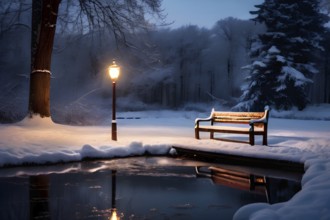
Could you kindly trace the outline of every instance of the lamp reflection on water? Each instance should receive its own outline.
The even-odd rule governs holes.
[[[112,170],[112,197],[111,197],[112,199],[111,214],[109,218],[109,220],[120,220],[121,216],[119,214],[118,216],[116,205],[116,176],[117,172],[116,170]]]
[[[116,208],[112,208],[114,209],[111,209],[111,215],[109,219],[110,220],[120,220],[120,218],[117,214],[117,212]]]

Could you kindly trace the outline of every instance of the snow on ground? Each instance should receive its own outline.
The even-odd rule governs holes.
[[[330,121],[330,105],[308,107],[304,112],[291,111],[285,112],[272,112],[269,124],[269,147],[259,145],[261,140],[257,139],[256,146],[251,146],[246,144],[223,142],[208,139],[206,133],[201,135],[201,140],[194,139],[194,119],[198,117],[206,117],[209,113],[204,114],[191,111],[155,111],[118,113],[118,141],[111,141],[111,119],[107,120],[101,126],[70,126],[53,123],[51,119],[27,118],[16,124],[0,124],[0,166],[29,164],[34,163],[48,163],[78,161],[88,157],[101,158],[123,157],[148,153],[158,155],[168,154],[173,145],[204,149],[209,151],[268,158],[282,159],[304,163],[306,171],[302,180],[302,190],[288,202],[271,205],[263,203],[247,205],[238,210],[234,217],[236,219],[296,219],[330,219]]]

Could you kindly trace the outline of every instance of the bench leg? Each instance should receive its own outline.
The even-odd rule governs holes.
[[[266,146],[268,145],[267,140],[267,134],[263,134],[263,145],[267,145]]]
[[[255,143],[254,133],[252,132],[250,132],[249,135],[249,140],[251,146],[252,144],[252,147]]]
[[[199,131],[196,127],[195,129],[195,139],[200,139],[199,135]]]
[[[214,132],[210,132],[210,139],[214,139]]]
[[[250,135],[250,145],[253,146],[255,144],[254,135]]]
[[[268,135],[268,125],[267,122],[264,126],[263,139],[263,145],[269,146],[268,145],[267,137]]]

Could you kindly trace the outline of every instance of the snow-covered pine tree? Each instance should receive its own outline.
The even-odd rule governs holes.
[[[328,21],[328,17],[321,13],[319,9],[318,0],[266,0],[263,4],[254,6],[259,9],[250,13],[256,15],[254,21],[265,24],[267,29],[265,33],[259,35],[253,44],[251,51],[252,64],[248,66],[250,74],[247,78],[247,84],[242,87],[243,94],[240,98],[240,103],[235,106],[234,109],[253,111],[258,111],[263,109],[265,105],[269,105],[277,109],[288,109],[295,107],[301,110],[306,106],[309,101],[307,93],[308,86],[312,83],[312,78],[314,74],[318,72],[313,61],[315,55],[322,49],[321,45],[325,31],[324,24]]]

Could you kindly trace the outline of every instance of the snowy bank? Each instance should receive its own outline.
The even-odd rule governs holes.
[[[302,182],[302,190],[298,193],[288,202],[271,205],[267,204],[252,204],[241,208],[235,215],[235,219],[260,219],[266,217],[270,219],[330,219],[330,164],[329,160],[330,154],[330,122],[322,119],[330,119],[330,107],[326,105],[309,111],[300,112],[300,116],[295,119],[288,119],[283,115],[298,115],[292,112],[276,113],[281,114],[281,118],[277,115],[271,115],[269,127],[269,147],[261,146],[261,141],[257,139],[255,147],[246,144],[223,142],[208,139],[206,134],[199,140],[194,139],[194,118],[207,116],[209,112],[203,114],[195,112],[156,111],[152,112],[131,112],[119,113],[117,117],[124,118],[117,120],[118,126],[118,142],[111,141],[111,120],[106,120],[102,126],[72,126],[56,124],[49,119],[27,118],[18,123],[0,125],[0,166],[32,164],[37,164],[78,161],[88,158],[108,158],[134,156],[147,154],[160,155],[165,155],[169,153],[172,145],[184,145],[194,149],[201,149],[209,151],[264,158],[279,159],[304,163],[306,170]],[[302,120],[305,118],[312,118],[318,120]],[[318,111],[323,113],[315,115]]]

